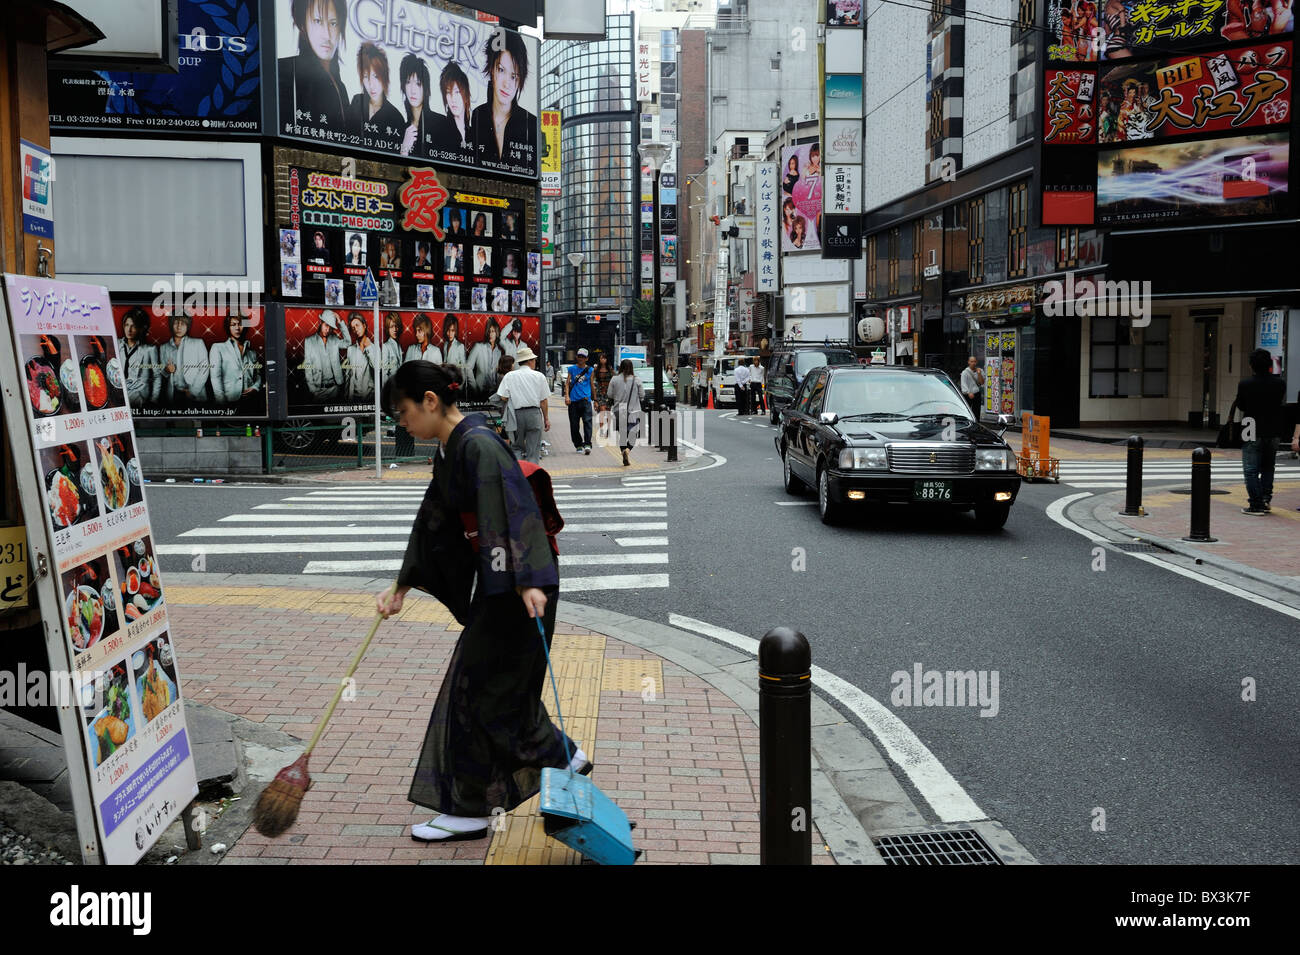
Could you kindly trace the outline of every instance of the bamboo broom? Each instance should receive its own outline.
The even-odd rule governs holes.
[[[281,770],[260,795],[254,809],[253,824],[257,831],[268,838],[274,838],[284,833],[296,822],[304,795],[311,785],[308,763],[310,754],[319,741],[340,700],[348,681],[354,674],[373,639],[384,617],[377,613],[369,632],[357,653],[302,755],[290,765]],[[395,581],[388,593],[392,596],[398,587]]]

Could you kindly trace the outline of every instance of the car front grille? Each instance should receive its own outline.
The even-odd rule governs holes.
[[[897,472],[922,473],[969,473],[974,471],[975,455],[973,446],[945,445],[918,446],[904,445],[890,445],[887,450],[889,470]]]

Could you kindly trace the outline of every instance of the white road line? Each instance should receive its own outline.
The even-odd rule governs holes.
[[[615,575],[584,577],[561,577],[560,592],[582,592],[598,590],[621,590],[660,589],[669,587],[669,574],[647,574],[645,575]]]
[[[664,491],[630,489],[618,488],[620,489],[594,489],[582,491],[575,490],[555,493],[556,500],[575,500],[585,498],[591,498],[596,499],[605,498],[628,499],[626,498],[644,497],[665,498],[668,494]]]
[[[985,814],[910,728],[875,698],[820,667],[812,666],[813,684],[836,699],[863,722],[889,756],[907,775],[918,792],[943,823],[975,821],[987,818]],[[668,614],[669,625],[694,631],[712,637],[753,655],[757,655],[759,642],[736,632],[676,614]]]
[[[664,531],[668,530],[667,522],[658,522],[656,523],[620,523],[573,525],[566,525],[560,536],[571,533],[596,533],[603,532],[653,530]]]
[[[409,538],[410,530],[409,526],[388,527],[356,527],[352,526],[332,527],[257,527],[244,528],[232,527],[201,527],[176,535],[177,538],[218,537],[279,537],[302,536],[318,537],[341,536],[389,536],[398,535]],[[319,547],[319,542],[311,542],[306,546]]]
[[[691,468],[687,469],[682,473],[697,473],[707,470],[726,465],[727,461],[726,457],[715,452],[709,451],[701,446],[688,441],[680,440],[679,444],[694,451],[699,455],[707,455],[713,458],[712,463],[699,468]]]
[[[1300,621],[1300,610],[1286,606],[1234,586],[1146,554],[1124,552],[1129,556],[1198,582]],[[1046,509],[1047,516],[1063,527],[1076,533],[1095,543],[1114,543],[1109,540],[1095,535],[1069,520],[1063,513],[1070,503],[1093,495],[1086,493],[1081,493],[1060,498],[1052,502]]]
[[[309,562],[303,570],[302,574],[326,574],[360,572],[390,572],[400,570],[403,564],[402,558],[394,560],[361,560],[315,561]]]
[[[778,502],[772,502],[778,506],[811,506],[819,502],[809,501],[776,501]]]
[[[623,538],[614,538],[616,544],[623,547],[664,546],[668,546],[669,542],[668,537],[627,537]]]
[[[194,555],[202,553],[208,556],[254,554],[319,554],[331,542],[311,541],[268,543],[248,542],[228,544],[216,543],[172,544],[157,545],[155,549],[159,555]],[[337,550],[352,553],[379,553],[390,552],[403,553],[408,545],[403,539],[388,542],[344,541],[332,542],[337,544]]]
[[[1063,476],[1061,480],[1061,483],[1076,487],[1089,488],[1102,488],[1113,489],[1126,487],[1126,482],[1076,482],[1069,480]]]
[[[417,517],[414,512],[406,514],[379,513],[375,512],[346,514],[334,512],[326,514],[317,514],[305,517],[301,515],[287,514],[235,514],[220,518],[218,522],[250,523],[277,523],[300,522],[305,519],[314,522],[357,522],[362,521],[411,522]]]
[[[669,555],[665,553],[640,553],[628,554],[614,553],[612,554],[560,554],[559,559],[560,566],[581,566],[607,564],[669,564]]]
[[[384,504],[403,503],[418,504],[423,499],[423,495],[407,497],[393,497],[370,495],[366,496],[350,496],[346,497],[338,496],[292,496],[280,499],[284,502],[296,502],[321,504],[326,503],[361,504]]]
[[[364,508],[368,508],[371,512],[386,511],[397,503],[415,503],[413,502],[387,502],[382,504],[378,503],[348,503],[343,505],[333,504],[289,504],[277,503],[256,505],[252,510],[256,511],[273,510],[277,511],[308,512],[312,515],[320,513],[337,513],[342,510]],[[304,519],[314,520],[316,516],[308,516],[304,515]],[[415,516],[416,512],[409,512],[411,519]]]

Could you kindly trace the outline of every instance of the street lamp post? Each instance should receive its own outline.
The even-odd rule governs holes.
[[[574,341],[576,346],[576,339],[578,326],[577,322],[579,315],[579,293],[578,288],[580,267],[583,263],[585,259],[585,254],[580,252],[570,252],[567,256],[570,263],[574,268],[574,287],[573,300],[574,322]]]
[[[663,358],[660,265],[659,185],[661,167],[671,152],[670,144],[659,142],[641,143],[639,148],[643,160],[652,167],[654,204],[653,223],[653,280],[654,284],[653,307],[654,381],[654,402],[656,414],[662,416],[663,410]],[[676,461],[675,433],[670,439],[668,461]],[[664,447],[661,432],[657,437],[659,449]]]

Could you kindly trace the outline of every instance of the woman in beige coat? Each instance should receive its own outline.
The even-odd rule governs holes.
[[[615,413],[616,427],[621,447],[624,466],[630,466],[629,453],[635,442],[645,396],[643,385],[635,376],[631,359],[624,359],[619,366],[619,374],[610,381],[607,392],[607,404]]]

